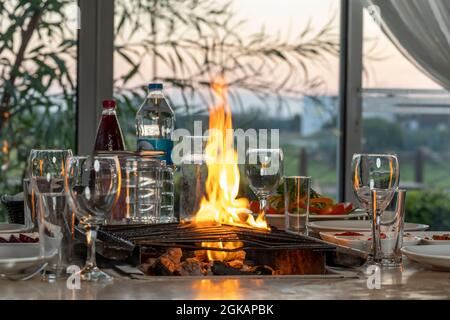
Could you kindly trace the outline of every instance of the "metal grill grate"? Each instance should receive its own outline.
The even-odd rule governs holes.
[[[237,249],[216,249],[222,251],[251,250],[284,250],[288,249],[305,250],[334,251],[335,247],[317,239],[301,235],[294,235],[278,230],[267,230],[251,229],[226,225],[222,226],[196,226],[192,224],[162,224],[164,225],[109,226],[102,228],[99,232],[99,238],[104,241],[112,242],[125,247],[131,250],[136,246],[163,247],[176,247],[194,250],[216,250],[212,248],[202,247],[202,243],[209,242],[242,242],[244,246]]]

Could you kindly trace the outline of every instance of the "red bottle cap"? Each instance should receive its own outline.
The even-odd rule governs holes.
[[[103,108],[106,109],[112,109],[116,108],[116,101],[114,100],[104,100],[103,103]]]

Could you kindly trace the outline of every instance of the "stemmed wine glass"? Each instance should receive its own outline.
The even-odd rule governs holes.
[[[66,165],[67,175],[66,190],[68,198],[86,232],[86,239],[88,250],[86,263],[80,274],[83,281],[103,282],[112,280],[112,277],[100,270],[96,264],[96,256],[95,244],[99,227],[104,224],[112,209],[119,199],[121,186],[121,170],[119,161],[116,156],[83,156],[69,158]]]
[[[265,211],[267,202],[267,198],[270,194],[274,193],[282,180],[283,172],[283,153],[281,149],[248,149],[246,153],[246,161],[245,168],[250,187],[258,198],[260,205],[260,213],[265,215]]]
[[[382,154],[354,154],[352,161],[352,176],[353,188],[356,196],[367,212],[372,221],[373,238],[372,261],[376,264],[382,264],[381,240],[380,235],[381,217],[383,212],[392,200],[399,183],[399,164],[396,155]]]

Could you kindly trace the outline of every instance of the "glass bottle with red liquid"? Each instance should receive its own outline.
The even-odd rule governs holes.
[[[125,150],[123,135],[117,118],[116,109],[116,101],[112,100],[103,100],[103,108],[102,117],[97,132],[94,148],[94,153],[106,155],[118,155],[121,166],[123,166],[124,158],[119,153]],[[123,190],[123,186],[122,184],[121,194],[116,204],[112,210],[110,218],[111,222],[122,220],[125,214],[126,204],[126,194]]]
[[[125,149],[123,137],[121,129],[117,118],[116,109],[116,102],[113,100],[103,100],[103,109],[102,116],[97,132],[95,144],[94,149],[96,151],[124,151]]]

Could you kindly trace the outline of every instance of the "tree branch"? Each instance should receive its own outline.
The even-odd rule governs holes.
[[[35,10],[25,31],[22,32],[22,38],[21,45],[16,56],[15,62],[12,67],[8,81],[10,85],[9,86],[5,86],[5,90],[2,99],[0,103],[0,132],[3,128],[5,123],[9,117],[9,112],[11,99],[12,95],[11,88],[14,88],[17,77],[21,66],[24,60],[25,54],[31,39],[40,22],[42,15],[44,11],[48,5],[47,1],[42,7]]]

